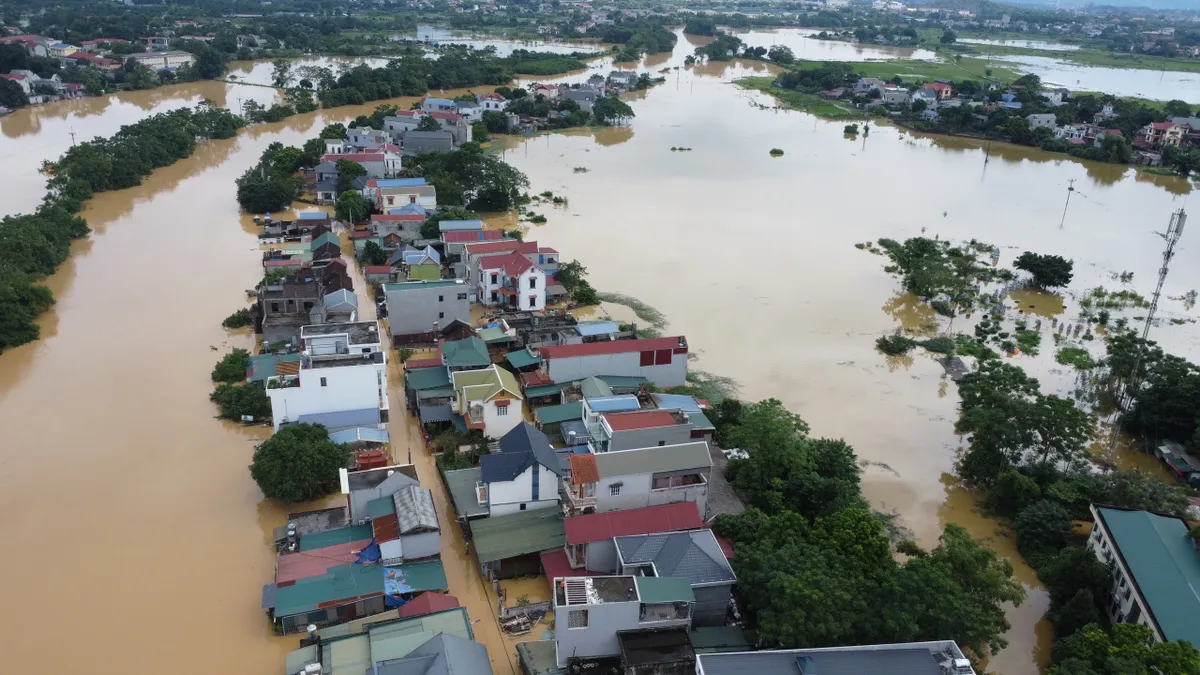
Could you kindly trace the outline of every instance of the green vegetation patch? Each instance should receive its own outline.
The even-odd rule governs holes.
[[[1095,360],[1087,349],[1080,347],[1068,346],[1060,349],[1055,355],[1055,359],[1059,364],[1071,366],[1080,370],[1089,370],[1093,368],[1097,365]]]
[[[825,119],[840,120],[866,119],[870,116],[863,112],[850,107],[844,103],[828,100],[816,95],[781,88],[774,86],[774,78],[768,77],[751,77],[736,81],[735,84],[747,89],[754,89],[771,95],[795,109],[804,111]]]

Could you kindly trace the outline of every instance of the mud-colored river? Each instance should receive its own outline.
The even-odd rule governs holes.
[[[896,512],[923,545],[932,546],[945,523],[962,523],[1006,556],[1016,556],[1009,535],[977,514],[974,499],[949,477],[958,440],[951,431],[958,397],[929,357],[887,360],[872,348],[876,335],[933,318],[898,292],[877,258],[853,248],[856,241],[927,233],[1000,244],[1009,259],[1026,248],[1076,259],[1075,292],[1109,281],[1109,272],[1133,271],[1137,289],[1148,294],[1168,213],[1188,201],[1189,184],[1107,165],[1087,165],[1023,148],[992,146],[988,164],[978,142],[918,137],[890,127],[874,127],[868,138],[843,138],[842,125],[772,108],[772,100],[728,84],[766,66],[735,63],[669,71],[666,83],[632,98],[637,117],[628,128],[554,134],[508,141],[504,157],[529,175],[534,191],[551,190],[570,199],[530,234],[585,263],[596,288],[635,295],[663,312],[701,355],[695,367],[737,379],[744,398],[778,397],[802,415],[819,435],[845,437],[866,462],[864,490],[878,509]],[[276,673],[296,639],[273,639],[258,606],[261,586],[273,574],[269,533],[285,516],[280,506],[263,501],[245,469],[262,430],[218,422],[207,399],[209,370],[221,349],[252,344],[250,335],[225,333],[218,325],[261,275],[253,227],[236,209],[233,180],[273,141],[297,145],[327,122],[350,120],[367,108],[339,108],[247,130],[235,139],[206,143],[195,156],[154,174],[139,188],[99,195],[84,212],[95,232],[48,283],[60,301],[42,320],[44,340],[0,355],[0,504],[1,594],[11,608],[0,622],[9,669],[23,673]],[[207,98],[220,104],[275,95],[261,86],[201,83],[25,110],[0,120],[8,214],[32,208],[41,197],[40,161],[68,147],[72,128],[82,138],[107,134],[145,115]],[[1028,567],[1018,564],[1018,575],[1033,589],[1026,604],[1012,612],[1011,644],[990,667],[1006,675],[1030,675],[1048,659],[1047,600]],[[468,603],[485,643],[495,644],[465,560],[447,564],[452,591]],[[1174,297],[1200,285],[1195,248],[1185,236],[1166,293]],[[1040,358],[1019,357],[1052,390],[1070,390],[1074,377],[1054,364],[1048,338]],[[1194,326],[1164,324],[1154,334],[1170,351],[1195,356],[1199,350]],[[393,431],[398,460],[412,450],[425,482],[435,479],[399,413]],[[692,46],[683,39],[673,55],[654,56],[643,66],[655,71],[680,64]],[[1059,224],[1068,180],[1077,187],[1063,228]],[[1041,312],[1063,311],[1058,300],[1025,298]],[[498,674],[506,672],[507,654],[491,654]],[[1187,316],[1179,302],[1167,302],[1171,316]],[[1068,295],[1064,314],[1071,317],[1078,303]]]

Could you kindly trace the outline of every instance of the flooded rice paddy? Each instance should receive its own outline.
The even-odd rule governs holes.
[[[1160,260],[1161,232],[1172,210],[1189,204],[1189,182],[998,144],[989,150],[976,141],[915,135],[886,125],[849,139],[838,124],[775,108],[771,98],[741,90],[730,81],[768,70],[764,64],[724,63],[677,69],[693,46],[682,38],[674,53],[647,58],[638,69],[668,72],[666,83],[630,98],[637,117],[628,127],[500,140],[503,157],[529,175],[532,190],[566,196],[567,206],[542,208],[549,221],[527,233],[584,263],[597,289],[635,296],[668,316],[668,331],[686,334],[700,356],[694,367],[736,379],[743,399],[778,398],[809,421],[815,434],[845,438],[865,461],[864,490],[878,510],[894,512],[922,545],[933,546],[946,523],[959,523],[1016,560],[1011,534],[978,513],[974,496],[953,481],[957,395],[938,364],[923,353],[891,360],[874,350],[875,337],[899,327],[918,329],[935,318],[882,272],[881,259],[853,248],[858,241],[926,235],[997,243],[1008,263],[1023,250],[1062,254],[1076,260],[1076,281],[1061,298],[1023,295],[1015,299],[1031,313],[1074,321],[1082,292],[1099,285],[1116,288],[1113,273],[1134,272],[1132,287],[1147,295]],[[297,146],[326,124],[369,112],[373,105],[329,110],[247,129],[235,139],[205,143],[194,156],[151,175],[141,187],[94,197],[84,214],[95,231],[48,282],[59,304],[41,318],[43,340],[0,355],[0,506],[5,555],[0,558],[0,591],[13,609],[0,622],[10,668],[21,673],[277,673],[297,638],[274,639],[259,607],[260,590],[274,570],[269,534],[286,517],[282,506],[262,499],[246,470],[253,447],[266,431],[217,421],[208,399],[210,368],[225,348],[252,346],[252,336],[219,328],[261,276],[253,223],[236,208],[233,182],[272,141]],[[72,129],[80,139],[107,134],[148,114],[207,100],[234,107],[240,97],[269,102],[276,92],[264,87],[208,81],[22,110],[0,120],[0,153],[10,188],[2,212],[27,211],[41,200],[40,162],[68,148]],[[1030,569],[1017,560],[1017,576],[1032,589],[1027,603],[1011,611],[1010,645],[989,667],[1005,675],[1033,675],[1049,659],[1048,601]],[[490,621],[493,602],[449,528],[442,545],[452,592],[468,607],[499,675],[512,672],[511,650]],[[416,462],[423,484],[438,483],[417,431],[397,409],[391,425],[395,458]],[[1015,357],[1050,390],[1070,392],[1076,377],[1055,362],[1048,334],[1038,357]],[[1200,286],[1199,247],[1184,236],[1165,294],[1174,298]],[[1196,326],[1164,322],[1153,334],[1169,351],[1200,359]],[[1195,315],[1177,301],[1165,302],[1166,316],[1187,319]],[[444,494],[434,489],[442,522],[452,522]],[[1078,190],[1060,227],[1068,179]],[[1145,463],[1145,457],[1125,450],[1121,464]],[[391,401],[402,402],[396,366]]]

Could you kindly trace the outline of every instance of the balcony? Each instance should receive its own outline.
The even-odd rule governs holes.
[[[477,430],[484,430],[486,426],[484,419],[484,410],[482,405],[471,405],[463,416],[466,425],[468,429]]]
[[[562,492],[566,499],[566,505],[573,513],[580,513],[587,509],[595,509],[597,502],[597,498],[593,495],[587,495],[579,494],[571,483],[569,478],[562,478]],[[578,487],[579,492],[594,489],[593,485],[590,484]]]

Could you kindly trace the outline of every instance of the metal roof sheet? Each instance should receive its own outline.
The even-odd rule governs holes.
[[[479,504],[476,492],[476,485],[482,482],[482,470],[478,467],[445,472],[443,475],[449,489],[456,514],[460,517],[473,517],[489,514],[488,506]]]
[[[389,432],[385,429],[381,429],[374,427],[353,427],[329,433],[329,439],[334,442],[343,444],[348,443],[362,441],[381,443],[385,444],[390,442]]]
[[[696,441],[686,443],[596,454],[597,465],[601,478],[607,478],[617,476],[711,468],[712,460],[707,443],[703,441]]]
[[[612,396],[613,394],[611,387],[605,381],[595,376],[586,378],[579,382],[580,393],[586,398],[594,398]]]
[[[638,589],[639,600],[643,603],[695,602],[695,595],[688,581],[680,578],[662,577],[640,577],[635,577],[635,583]]]
[[[618,396],[587,397],[588,408],[597,413],[640,410],[640,403],[635,395],[620,395]]]
[[[674,337],[650,338],[596,342],[572,345],[557,345],[541,347],[539,351],[543,359],[564,358],[633,352],[682,349],[685,354],[687,350],[686,339],[681,336]]]
[[[698,663],[706,675],[796,675],[801,672],[816,673],[820,675],[943,675],[943,671],[930,648],[914,645],[896,645],[891,646],[839,647],[835,648],[701,654],[697,656]]]
[[[563,547],[566,540],[562,512],[552,507],[487,518],[472,522],[471,527],[473,540],[480,563],[492,562],[527,554],[543,552]]]
[[[616,322],[606,321],[593,321],[591,322],[580,322],[575,327],[578,333],[583,336],[589,336],[604,335],[619,332],[619,327]]]
[[[473,336],[460,340],[441,342],[440,350],[445,364],[449,367],[484,366],[490,365],[491,361],[487,349],[486,343],[477,337]]]
[[[406,388],[417,391],[450,387],[451,379],[446,368],[442,366],[406,370]]]
[[[513,367],[518,369],[528,367],[539,363],[540,359],[532,354],[528,349],[524,349],[517,351],[508,353],[505,358]]]
[[[437,531],[439,528],[431,490],[414,485],[409,485],[402,488],[392,495],[401,534],[410,534],[427,531]]]
[[[524,389],[524,394],[526,398],[533,398],[560,394],[564,386],[560,384],[547,384],[549,385],[527,386]]]
[[[579,401],[569,403],[539,408],[533,411],[535,419],[542,425],[559,423],[570,420],[582,419],[583,415],[583,403]]]
[[[301,536],[299,551],[303,552],[370,538],[372,537],[372,530],[370,524],[349,526]]]
[[[701,408],[697,400],[692,396],[677,394],[660,394],[656,393],[651,395],[658,405],[659,408],[666,409],[678,409],[684,412],[700,412]]]
[[[621,536],[686,530],[704,527],[697,504],[690,502],[677,502],[669,504],[633,509],[584,515],[567,518],[564,524],[567,542],[572,545],[606,540]]]
[[[438,223],[439,231],[443,233],[457,231],[477,231],[483,229],[483,224],[481,220],[443,220]]]
[[[619,537],[614,540],[622,561],[627,565],[653,564],[657,576],[683,578],[693,585],[726,582],[733,582],[736,578],[714,534],[708,528],[684,532],[677,532]]]

